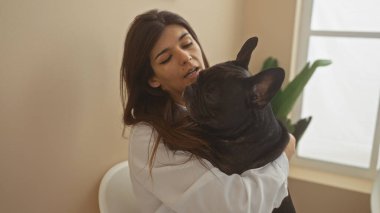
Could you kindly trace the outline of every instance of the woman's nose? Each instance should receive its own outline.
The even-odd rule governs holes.
[[[192,56],[189,53],[189,52],[183,50],[179,50],[178,54],[179,56],[179,61],[181,65],[185,65],[186,64],[190,61],[192,60]]]

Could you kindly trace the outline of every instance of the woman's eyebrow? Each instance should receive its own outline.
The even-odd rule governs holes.
[[[184,32],[179,38],[178,40],[180,40],[186,36],[190,34],[188,32]]]
[[[167,50],[168,52],[168,48],[164,48],[163,50],[158,53],[154,59],[155,61],[160,55],[164,54]]]
[[[158,53],[154,59],[154,60],[158,58],[159,56],[163,54],[169,50],[169,48],[164,48],[163,50]],[[182,40],[182,39],[188,35],[190,34],[188,32],[184,32],[179,38],[178,41]]]

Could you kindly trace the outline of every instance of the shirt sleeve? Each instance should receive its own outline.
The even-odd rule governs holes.
[[[179,151],[174,152],[166,149],[164,145],[160,144],[157,151],[151,174],[149,170],[148,161],[155,138],[155,132],[150,126],[143,124],[138,124],[132,128],[129,140],[129,162],[132,178],[144,187],[144,190],[159,200],[165,206],[175,212],[183,213],[192,212],[216,212],[221,213],[226,212],[265,213],[272,212],[273,209],[279,207],[284,197],[288,196],[287,183],[287,178],[289,170],[289,165],[287,157],[284,153],[274,161],[262,167],[249,170],[240,175],[235,174],[231,175],[227,175],[211,165],[208,161],[204,160],[205,166],[200,163],[198,159],[194,158],[189,158],[190,154],[185,152]]]

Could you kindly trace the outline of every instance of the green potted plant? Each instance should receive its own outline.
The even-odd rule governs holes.
[[[301,118],[301,119],[293,123],[288,117],[288,116],[297,100],[307,83],[310,79],[318,67],[326,66],[331,64],[331,60],[316,60],[311,64],[308,62],[300,72],[296,76],[293,80],[289,81],[289,83],[275,95],[271,102],[272,107],[273,111],[276,116],[288,129],[288,131],[294,135],[298,143],[311,121],[312,117]],[[272,57],[268,57],[264,62],[261,70],[267,69],[273,67],[278,67],[278,60]]]

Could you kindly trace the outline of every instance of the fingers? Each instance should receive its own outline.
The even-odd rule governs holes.
[[[288,159],[290,160],[292,156],[293,156],[295,152],[295,148],[296,140],[293,135],[289,133],[289,142],[284,151]]]

